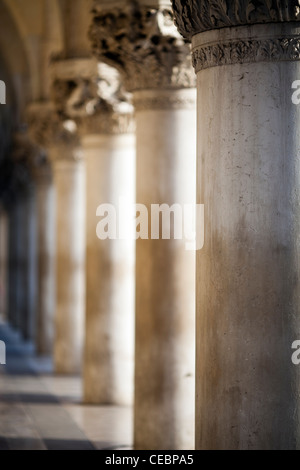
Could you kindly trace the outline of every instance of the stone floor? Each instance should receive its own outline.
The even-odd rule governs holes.
[[[7,349],[7,366],[0,366],[0,450],[79,450],[132,449],[132,410],[128,408],[104,406],[86,406],[81,403],[81,380],[77,377],[59,377],[52,374],[52,363],[47,359],[35,359],[32,346],[23,342],[18,335],[5,325],[0,325],[0,339],[6,343]]]

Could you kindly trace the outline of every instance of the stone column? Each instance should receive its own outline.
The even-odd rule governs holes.
[[[87,134],[82,140],[87,166],[87,274],[86,283],[87,289],[84,379],[84,402],[94,404],[133,405],[134,365],[134,321],[135,303],[134,299],[135,287],[135,243],[133,238],[127,240],[111,239],[99,239],[96,233],[97,225],[106,213],[102,209],[101,217],[96,217],[97,208],[109,204],[116,208],[116,215],[120,214],[119,202],[133,205],[135,201],[135,138],[133,133],[105,135],[99,126],[99,134]],[[130,220],[126,220],[126,224],[130,224]]]
[[[70,374],[80,372],[82,364],[84,329],[85,295],[85,167],[80,150],[72,145],[68,146],[54,146],[49,153],[53,162],[57,201],[56,210],[56,231],[57,281],[56,285],[57,295],[55,344],[54,349],[55,371],[62,374]]]
[[[173,0],[178,28],[186,38],[192,38],[193,60],[198,79],[198,202],[205,205],[205,245],[197,260],[197,416],[196,449],[300,449],[299,418],[299,367],[292,365],[292,344],[300,336],[299,307],[299,240],[300,218],[299,213],[300,193],[298,180],[299,168],[299,110],[292,99],[294,81],[300,77],[299,49],[300,13],[298,2],[246,2],[237,1],[232,9],[232,2],[189,1]]]
[[[20,312],[22,301],[22,277],[21,270],[20,253],[22,245],[22,237],[21,208],[19,201],[15,200],[11,202],[9,209],[9,280],[8,303],[8,316],[10,325],[16,330],[19,330],[21,323],[21,312]]]
[[[76,119],[81,129],[81,139],[87,170],[87,225],[86,308],[86,322],[84,372],[84,399],[85,403],[128,405],[133,403],[134,309],[134,273],[135,247],[133,229],[131,240],[108,239],[98,239],[96,231],[97,225],[101,219],[96,216],[98,206],[111,204],[119,215],[119,200],[123,198],[126,205],[133,205],[135,201],[135,142],[132,107],[128,102],[128,97],[121,86],[118,72],[113,68],[90,59],[70,59],[65,61],[58,61],[53,64],[53,95],[58,112],[66,117]],[[124,221],[128,225],[133,225],[133,219]]]
[[[38,105],[34,107],[40,110],[39,119],[35,119],[34,109],[30,110],[28,119],[35,128],[35,139],[42,148],[46,149],[53,166],[56,200],[56,302],[54,352],[54,364],[55,372],[59,374],[75,374],[81,370],[82,362],[84,323],[85,295],[85,168],[76,134],[76,124],[71,121],[65,121],[57,115],[52,105]]]
[[[46,156],[41,155],[36,162],[35,169],[36,192],[37,204],[37,240],[38,262],[38,295],[37,310],[36,333],[36,346],[37,354],[41,356],[52,356],[53,352],[54,332],[54,319],[56,303],[55,266],[55,190],[51,166]]]
[[[86,337],[84,377],[84,398],[87,403],[129,405],[133,404],[134,364],[135,260],[135,246],[133,220],[124,219],[132,239],[99,239],[96,234],[97,223],[102,219],[95,218],[98,206],[110,204],[116,209],[116,213],[121,216],[119,204],[123,202],[126,206],[135,204],[135,140],[132,110],[132,106],[126,102],[126,97],[120,88],[120,83],[117,71],[103,64],[99,69],[99,96],[94,115],[86,116],[82,133],[82,143],[87,164],[87,288]]]
[[[30,136],[32,140],[38,147],[32,160],[33,173],[36,189],[36,209],[37,215],[35,236],[37,248],[37,310],[35,326],[36,331],[35,340],[37,354],[41,356],[51,356],[53,353],[54,331],[54,320],[56,304],[56,288],[55,255],[56,250],[55,241],[55,189],[53,179],[53,173],[49,159],[44,148],[50,145],[52,136],[50,127],[53,118],[52,115],[53,111],[47,103],[32,103],[27,110],[27,119],[29,126]]]
[[[181,204],[194,204],[196,185],[195,179],[196,165],[195,145],[196,135],[195,122],[196,110],[195,103],[194,74],[190,64],[190,50],[175,29],[169,1],[120,1],[112,2],[106,1],[96,1],[94,5],[94,18],[90,33],[94,51],[100,60],[115,66],[121,72],[126,89],[132,91],[136,112],[137,140],[137,202],[146,206],[149,215],[153,204]],[[137,244],[136,292],[135,449],[191,449],[194,445],[194,341],[195,254],[186,250],[184,240],[138,239]]]
[[[35,189],[32,177],[32,167],[31,162],[36,150],[35,146],[30,142],[29,137],[26,131],[21,129],[14,135],[14,143],[11,157],[14,162],[14,170],[13,183],[15,186],[15,200],[13,205],[11,230],[14,232],[11,239],[12,246],[12,259],[14,272],[11,286],[12,292],[12,306],[15,311],[13,314],[15,326],[19,329],[25,340],[33,341],[35,329],[34,327],[36,312],[36,289],[37,279],[36,275],[37,255],[36,250],[35,227],[36,220]]]
[[[23,293],[22,316],[22,333],[25,340],[33,341],[35,336],[35,330],[37,299],[37,266],[36,233],[36,201],[35,188],[31,186],[28,187],[21,203],[22,217],[22,228],[23,232],[22,247],[22,285]]]

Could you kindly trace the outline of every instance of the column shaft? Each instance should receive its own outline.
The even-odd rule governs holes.
[[[118,215],[120,198],[124,198],[126,204],[135,204],[135,139],[134,134],[86,136],[83,140],[87,165],[87,288],[86,333],[84,387],[84,397],[86,402],[93,403],[128,405],[133,403],[134,327],[134,275],[135,245],[134,240],[100,240],[96,234],[97,223],[102,219],[96,217],[97,207],[102,204],[110,204],[115,207]],[[126,224],[133,224],[133,220],[126,220]]]
[[[12,203],[10,208],[9,223],[9,322],[16,330],[21,330],[21,310],[23,302],[22,264],[22,245],[23,241],[22,218],[21,204],[19,200]]]
[[[37,215],[38,219],[37,228],[38,270],[38,301],[36,331],[36,339],[37,353],[40,355],[51,355],[53,351],[54,329],[54,318],[56,301],[55,270],[55,190],[54,185],[51,179],[41,177],[37,182]]]
[[[197,260],[197,423],[196,443],[198,449],[293,449],[299,446],[299,369],[292,364],[292,343],[299,338],[299,241],[300,221],[299,212],[300,194],[298,177],[300,168],[299,153],[299,108],[292,103],[292,84],[300,76],[300,63],[293,61],[291,56],[283,56],[279,48],[276,55],[276,38],[295,37],[299,32],[299,27],[284,25],[264,25],[202,33],[193,38],[198,78],[198,202],[205,205],[205,245]],[[208,69],[201,66],[199,51],[204,47],[223,47],[232,48],[246,41],[250,48],[259,46],[257,54],[247,53],[247,49],[238,49],[238,61],[234,55],[224,56],[219,67],[212,54]],[[261,55],[268,46],[273,47],[273,58]]]
[[[82,363],[82,355],[84,328],[85,294],[85,167],[83,161],[74,159],[58,159],[60,150],[52,152],[54,164],[54,173],[56,188],[56,279],[57,299],[55,325],[55,340],[54,351],[55,369],[57,373],[73,374],[80,371]]]
[[[37,271],[36,216],[36,203],[35,192],[30,190],[30,192],[23,197],[21,205],[22,215],[22,228],[23,232],[22,247],[22,289],[23,293],[22,298],[22,307],[21,305],[22,317],[21,321],[22,327],[22,333],[25,340],[33,340],[35,333],[35,327],[37,300]]]
[[[137,240],[136,299],[136,365],[135,388],[135,449],[191,449],[194,445],[194,423],[195,291],[195,252],[186,251],[184,240],[141,240]],[[195,204],[196,172],[195,138],[196,134],[195,89],[174,91],[156,91],[139,92],[135,94],[137,133],[137,202],[146,205],[150,215],[152,204],[181,204]],[[186,99],[189,103],[194,101],[194,106],[186,106]]]
[[[94,52],[98,59],[116,67],[120,71],[125,88],[133,93],[137,126],[137,202],[146,206],[149,216],[153,204],[178,205],[181,213],[184,204],[194,204],[196,200],[196,136],[195,75],[191,66],[190,47],[180,36],[176,30],[170,2],[164,0],[134,1],[122,1],[94,0],[93,19],[89,34]],[[137,240],[136,292],[136,357],[135,390],[135,449],[190,449],[194,447],[194,394],[195,274],[195,253],[186,251],[185,239],[175,240],[173,232],[170,240],[163,239],[161,232],[157,239]],[[171,228],[174,228],[173,216],[168,213]]]

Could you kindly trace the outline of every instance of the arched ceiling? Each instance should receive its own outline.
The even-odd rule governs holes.
[[[0,0],[0,54],[8,65],[10,75],[21,109],[30,101],[45,99],[48,91],[47,66],[51,55],[60,53],[63,49],[63,27],[60,4],[58,0]]]
[[[2,74],[0,78],[5,81],[7,88],[10,92],[10,98],[13,98],[13,104],[8,99],[8,106],[16,106],[15,112],[18,113],[17,107],[22,105],[23,98],[28,95],[29,77],[29,70],[27,57],[22,40],[14,20],[4,2],[0,0],[0,52],[1,68],[0,70]],[[20,89],[20,83],[22,83],[22,93]]]
[[[0,80],[5,81],[7,89],[7,105],[0,105],[0,166],[4,161],[9,146],[12,129],[16,129],[24,123],[27,106],[32,102],[49,100],[51,78],[49,65],[51,58],[55,57],[64,59],[90,56],[90,47],[87,36],[90,20],[90,13],[93,0],[0,0]]]
[[[32,101],[47,99],[49,91],[49,82],[48,66],[51,55],[61,53],[64,46],[63,25],[59,0],[0,0],[0,79],[6,83],[6,105],[0,105],[0,198],[2,199],[11,183],[12,163],[8,157],[10,152],[12,133],[23,123],[27,105]]]
[[[90,20],[90,14],[93,0],[0,0],[0,55],[7,65],[15,92],[21,113],[26,104],[31,101],[46,100],[49,95],[50,84],[49,63],[51,57],[71,58],[88,56],[90,52],[90,46],[87,36]]]

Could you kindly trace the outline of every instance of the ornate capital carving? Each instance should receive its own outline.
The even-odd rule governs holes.
[[[77,129],[76,121],[68,120],[63,120],[57,113],[51,103],[33,103],[27,110],[27,120],[29,129],[29,133],[34,142],[43,149],[47,150],[54,148],[59,148],[60,159],[76,159],[76,152],[72,152],[72,150],[78,148],[80,144]]]
[[[179,34],[174,25],[174,21],[170,3],[165,1],[151,0],[146,1],[138,0],[115,1],[110,3],[95,0],[93,11],[93,21],[89,33],[93,51],[99,60],[107,63],[117,68],[123,77],[126,89],[130,91],[163,88],[190,88],[195,86],[195,76],[191,66],[190,45]]]
[[[105,64],[99,64],[94,60],[76,60],[58,61],[53,64],[53,80],[52,95],[55,108],[60,116],[64,119],[73,119],[77,123],[80,133],[85,135],[95,133],[99,134],[126,133],[134,131],[133,108],[131,101],[131,95],[125,92],[120,80],[120,76],[117,70]]]
[[[271,23],[300,21],[300,5],[299,0],[172,0],[172,4],[175,18],[175,22],[180,33],[186,38],[191,40],[192,36],[206,31],[228,27],[266,23]]]
[[[52,82],[51,97],[55,109],[62,119],[75,119],[86,114],[86,107],[95,98],[97,91],[97,62],[92,59],[84,59],[56,60],[52,62],[51,67]]]
[[[254,25],[249,28],[226,28],[219,32],[211,31],[202,34],[193,38],[193,49],[192,56],[193,62],[196,72],[212,67],[227,65],[264,62],[296,61],[300,61],[300,37],[299,39],[300,26],[293,24],[273,24],[268,29],[263,25]]]

